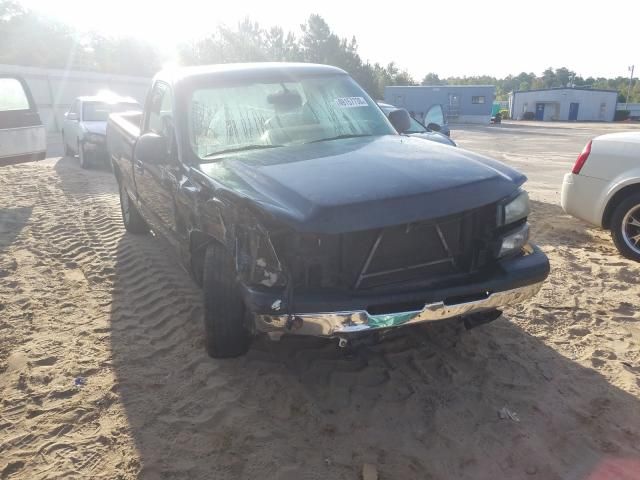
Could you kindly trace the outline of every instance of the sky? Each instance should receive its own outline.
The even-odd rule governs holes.
[[[459,0],[387,2],[375,1],[318,0],[314,1],[242,0],[238,1],[166,0],[21,0],[24,5],[69,24],[80,31],[98,31],[105,34],[138,36],[156,44],[170,56],[176,44],[203,36],[214,31],[219,24],[233,26],[246,16],[266,27],[276,25],[298,34],[300,25],[313,13],[320,14],[338,36],[357,39],[362,59],[383,64],[393,61],[419,81],[426,73],[435,72],[441,77],[485,74],[500,77],[525,71],[540,74],[545,68],[566,66],[582,76],[606,77],[629,76],[628,67],[634,63],[640,74],[640,51],[637,33],[640,5],[639,0],[610,0],[603,2],[558,0],[521,1],[517,0]]]

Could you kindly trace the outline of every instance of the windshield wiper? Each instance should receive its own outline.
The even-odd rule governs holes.
[[[262,149],[275,148],[284,146],[285,145],[273,144],[255,144],[251,145],[247,145],[240,147],[236,147],[222,150],[210,153],[204,156],[204,158],[208,158],[216,156],[221,154],[237,152],[251,150]]]
[[[336,140],[343,139],[362,137],[369,137],[374,136],[371,134],[345,134],[316,140],[314,140],[306,143],[315,143],[319,142]]]

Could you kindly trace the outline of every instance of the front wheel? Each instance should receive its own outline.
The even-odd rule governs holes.
[[[640,193],[636,193],[623,200],[615,209],[612,217],[611,226],[611,231],[613,240],[620,253],[627,258],[640,262]]]
[[[245,307],[236,278],[235,262],[230,254],[219,244],[211,243],[207,248],[204,261],[203,283],[204,305],[204,318],[207,353],[214,358],[234,357],[245,354],[249,348],[251,339],[250,333],[245,324]]]
[[[123,221],[125,228],[128,232],[139,234],[148,233],[149,228],[146,222],[131,199],[122,182],[119,182],[119,190],[121,210]]]
[[[88,168],[88,160],[86,156],[86,154],[84,150],[84,145],[83,145],[79,143],[77,149],[78,147],[78,151],[79,163],[81,168],[86,169]]]
[[[67,143],[64,132],[63,130],[62,134],[62,138],[64,150],[64,156],[67,157],[73,157],[74,153]]]

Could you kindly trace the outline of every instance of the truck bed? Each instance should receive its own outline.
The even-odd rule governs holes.
[[[134,146],[140,135],[143,112],[127,112],[123,113],[115,113],[110,115],[107,123],[106,138],[110,161],[114,167],[114,170],[120,175],[119,179],[127,188],[134,189],[133,152]]]

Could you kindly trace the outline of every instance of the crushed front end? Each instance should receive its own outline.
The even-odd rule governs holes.
[[[548,258],[536,247],[528,243],[528,197],[520,189],[509,199],[461,213],[436,219],[339,234],[315,234],[294,232],[288,229],[238,228],[237,233],[237,259],[245,301],[254,318],[256,331],[323,336],[341,336],[402,325],[491,312],[523,301],[537,293],[549,271]]]

